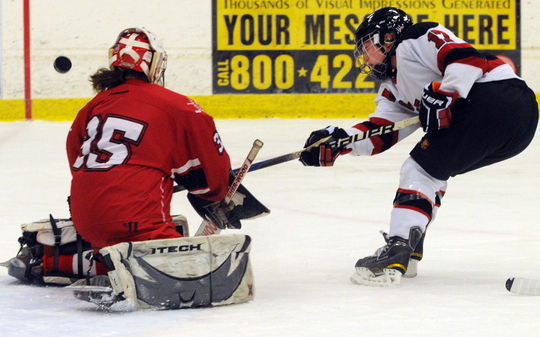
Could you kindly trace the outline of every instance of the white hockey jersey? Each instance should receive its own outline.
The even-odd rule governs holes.
[[[479,52],[470,45],[439,24],[431,22],[423,22],[410,27],[404,32],[402,41],[396,49],[396,64],[397,72],[395,77],[382,82],[375,100],[376,109],[369,117],[369,121],[358,124],[347,131],[350,135],[368,130],[371,126],[389,124],[418,115],[418,110],[424,86],[434,81],[442,82],[440,89],[449,92],[459,92],[459,97],[466,98],[473,84],[477,82],[485,82],[515,78],[519,78],[509,65],[492,55]],[[374,155],[387,149],[414,132],[420,125],[416,125],[403,129],[385,137],[375,137],[349,145],[354,155]]]

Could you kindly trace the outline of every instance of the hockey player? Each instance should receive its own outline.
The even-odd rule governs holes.
[[[230,159],[217,131],[213,118],[204,112],[194,100],[163,87],[167,54],[154,34],[143,28],[130,28],[122,31],[109,51],[109,69],[103,68],[91,76],[91,83],[98,94],[77,114],[67,137],[67,155],[72,175],[70,204],[73,226],[95,251],[102,248],[105,264],[96,259],[87,260],[87,255],[44,254],[40,267],[33,271],[17,270],[16,265],[29,269],[28,262],[11,261],[10,274],[21,279],[31,280],[52,273],[64,275],[76,274],[84,263],[84,277],[108,273],[119,297],[143,301],[145,306],[171,307],[202,306],[216,302],[216,296],[227,299],[243,281],[250,283],[251,272],[248,265],[249,237],[240,234],[233,237],[220,236],[210,240],[203,238],[175,239],[182,237],[170,214],[174,180],[187,189],[190,202],[204,218],[211,213],[213,222],[220,228],[240,228],[242,216],[233,203],[227,206],[221,205],[229,187],[230,173]],[[214,263],[225,263],[232,251],[245,255],[244,263],[224,269],[223,279],[217,278],[219,268]],[[136,283],[138,290],[144,289],[147,276],[158,272],[163,279],[165,290],[158,285],[141,293],[130,293]],[[249,300],[253,293],[246,294],[227,303]],[[235,279],[231,280],[235,266],[239,268]],[[143,275],[137,275],[133,269],[144,270]],[[179,289],[187,292],[185,302]],[[122,243],[126,243],[130,248],[124,251]],[[207,281],[211,273],[214,283]],[[155,283],[158,276],[153,276],[151,283]],[[103,286],[102,278],[95,279]],[[238,191],[248,192],[242,186]],[[123,266],[117,265],[121,257]],[[50,222],[55,227],[52,216]],[[190,277],[198,279],[191,282]],[[163,275],[172,275],[170,279]]]
[[[400,180],[393,204],[389,233],[384,235],[386,244],[370,256],[358,260],[355,273],[351,279],[355,284],[382,285],[399,283],[402,274],[406,277],[416,277],[417,262],[422,259],[424,238],[428,225],[433,221],[447,187],[447,182],[450,177],[507,159],[523,151],[533,138],[538,123],[538,107],[533,91],[514,72],[511,67],[493,55],[480,52],[438,23],[428,22],[413,24],[411,17],[400,9],[387,7],[366,16],[355,33],[355,58],[361,71],[381,81],[375,102],[377,107],[368,120],[346,129],[332,126],[312,132],[306,142],[305,147],[325,137],[342,138],[382,125],[389,124],[419,115],[424,135],[412,150],[401,167]],[[302,153],[300,160],[305,166],[332,166],[339,155],[350,152],[355,155],[376,155],[386,150],[415,131],[419,125],[414,125],[384,136],[377,136],[340,148],[330,148],[327,142]]]

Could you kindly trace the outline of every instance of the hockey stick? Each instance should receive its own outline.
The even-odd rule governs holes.
[[[536,296],[540,295],[540,280],[535,279],[531,279],[516,277],[511,277],[506,282],[506,289],[512,293],[522,295],[529,295]]]
[[[414,117],[409,119],[397,122],[392,124],[380,126],[376,128],[353,135],[335,140],[328,143],[328,146],[334,148],[340,148],[352,143],[376,136],[388,134],[400,129],[419,123],[419,117]],[[317,147],[331,138],[330,136],[320,140],[313,144],[299,151],[280,156],[255,163],[253,163],[249,171],[252,171],[279,164],[285,162],[297,159],[301,156],[302,152],[310,150],[312,148]]]
[[[263,145],[263,142],[257,139],[256,139],[242,166],[238,170],[234,179],[231,185],[228,190],[226,195],[223,201],[223,207],[226,207],[231,201],[233,197],[241,183],[246,173],[248,172],[251,165],[256,156]],[[217,227],[214,223],[204,220],[199,227],[194,236],[206,235],[219,234],[221,229]]]
[[[419,117],[414,117],[409,119],[408,119],[391,124],[382,126],[347,137],[335,140],[328,144],[332,147],[339,147],[348,145],[348,144],[376,136],[379,136],[391,133],[400,129],[419,123]],[[252,164],[248,171],[253,171],[297,159],[300,157],[301,153],[310,149],[316,147],[330,139],[330,136],[320,140],[317,142],[299,151],[294,152],[276,157],[261,161]],[[174,192],[184,191],[185,187],[181,185],[176,185],[174,188]],[[233,169],[233,173],[237,174],[242,168]]]

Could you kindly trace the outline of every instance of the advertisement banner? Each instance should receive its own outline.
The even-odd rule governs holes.
[[[380,8],[390,6],[400,8],[412,16],[414,22],[434,21],[443,25],[479,50],[495,54],[515,67],[516,71],[520,75],[520,31],[519,0],[213,0],[213,94],[307,93],[341,93],[376,92],[376,82],[359,73],[353,58],[354,32],[365,16]]]

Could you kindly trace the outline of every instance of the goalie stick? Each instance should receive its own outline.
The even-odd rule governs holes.
[[[231,201],[238,188],[253,162],[259,151],[263,147],[263,142],[258,139],[256,139],[242,166],[239,168],[233,181],[227,192],[227,193],[223,201],[224,207],[228,205]],[[199,228],[194,236],[205,235],[219,234],[221,230],[213,223],[204,219]]]
[[[334,147],[341,147],[362,140],[376,136],[379,136],[391,133],[400,129],[419,123],[419,117],[417,116],[412,118],[397,122],[392,124],[384,125],[347,137],[335,140],[329,143],[329,146]],[[276,157],[254,163],[249,167],[248,172],[257,170],[297,159],[300,157],[301,153],[317,146],[327,141],[331,138],[330,136],[320,140],[313,144],[299,151],[294,152]],[[184,191],[185,187],[181,185],[176,185],[174,188],[174,192]],[[237,174],[243,167],[232,170],[234,174]]]
[[[510,292],[515,294],[524,295],[529,295],[536,296],[540,295],[540,279],[530,279],[518,277],[513,277],[506,280],[506,289]]]

